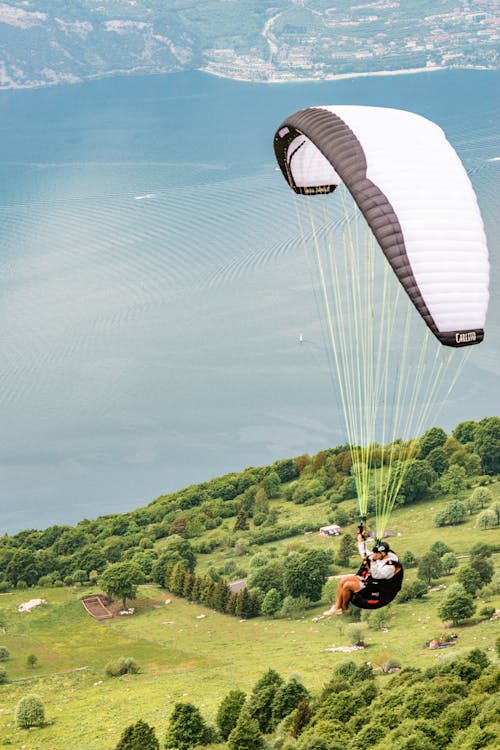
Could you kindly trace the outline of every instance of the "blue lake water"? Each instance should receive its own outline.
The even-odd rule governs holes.
[[[305,106],[338,102],[392,106],[416,111],[441,125],[467,167],[479,199],[490,246],[492,295],[485,343],[475,349],[438,422],[449,430],[459,421],[499,413],[499,233],[498,200],[500,167],[498,73],[459,71],[364,78],[325,83],[268,86],[229,81],[198,74],[109,79],[76,86],[0,92],[0,313],[2,430],[0,448],[1,505],[0,532],[65,523],[141,506],[160,494],[227,472],[345,442],[345,430],[323,351],[314,295],[293,217],[295,199],[276,170],[271,142],[277,125],[290,113]],[[301,333],[310,345],[298,345]]]

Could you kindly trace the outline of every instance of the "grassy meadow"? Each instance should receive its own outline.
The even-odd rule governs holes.
[[[0,747],[28,750],[113,750],[125,725],[142,718],[154,727],[162,743],[172,706],[181,699],[198,705],[206,719],[213,723],[218,705],[230,689],[239,688],[247,692],[270,666],[285,678],[298,673],[309,690],[316,690],[329,680],[333,666],[346,659],[376,663],[388,654],[405,665],[425,668],[438,660],[479,647],[488,650],[490,659],[495,659],[494,642],[500,631],[500,621],[482,620],[477,613],[486,604],[479,599],[475,617],[452,631],[459,634],[454,647],[433,652],[423,647],[427,641],[451,629],[438,618],[437,609],[446,592],[438,584],[450,585],[455,576],[443,576],[424,599],[391,605],[386,630],[366,629],[366,648],[351,654],[332,652],[329,648],[350,645],[348,617],[323,617],[323,611],[331,602],[325,599],[296,619],[258,617],[244,622],[175,597],[151,583],[139,587],[135,614],[97,623],[85,611],[80,600],[83,595],[97,590],[78,586],[19,590],[0,595],[0,646],[7,646],[11,657],[3,663],[10,681],[0,686]],[[435,540],[444,540],[465,564],[469,550],[476,542],[498,543],[498,530],[476,530],[474,515],[458,526],[438,528],[433,525],[434,514],[450,500],[446,497],[395,509],[390,526],[396,535],[391,545],[401,554],[410,550],[419,558]],[[29,693],[39,694],[45,703],[47,726],[20,731],[15,725],[14,710],[19,698]],[[279,500],[271,501],[287,513],[286,523],[313,518],[318,527],[329,521],[328,504],[296,505]],[[314,532],[259,547],[258,551],[303,547],[338,548],[340,538],[322,539]],[[122,656],[135,658],[141,669],[139,674],[113,678],[105,677],[106,663]],[[200,571],[224,561],[229,553],[218,550],[197,557]],[[37,596],[48,602],[29,612],[17,612],[17,605]],[[500,499],[500,483],[488,486],[495,499]],[[28,654],[35,654],[39,660],[33,669],[27,665]],[[243,568],[248,564],[248,552],[237,559]],[[499,595],[486,603],[500,609]],[[407,581],[416,577],[416,570],[407,570]],[[500,555],[492,557],[498,570]],[[381,674],[377,680],[389,679]]]

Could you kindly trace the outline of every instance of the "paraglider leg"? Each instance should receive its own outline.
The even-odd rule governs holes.
[[[341,614],[347,611],[350,600],[354,593],[360,590],[361,584],[359,577],[355,575],[348,575],[342,577],[339,582],[336,601],[334,606],[324,614]]]

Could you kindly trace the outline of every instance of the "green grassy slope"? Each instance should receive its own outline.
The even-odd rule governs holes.
[[[349,644],[349,623],[343,618],[321,618],[328,601],[324,600],[299,619],[269,619],[261,617],[243,622],[174,597],[151,584],[140,587],[135,615],[97,623],[85,612],[79,600],[85,590],[79,587],[32,589],[0,595],[0,621],[5,630],[0,635],[0,645],[8,647],[11,657],[4,663],[10,682],[0,686],[0,747],[65,750],[105,750],[114,748],[123,727],[141,717],[156,728],[159,738],[164,735],[170,711],[177,700],[190,701],[199,706],[207,719],[213,721],[218,704],[230,689],[237,687],[249,692],[257,680],[270,666],[285,677],[298,672],[310,690],[318,689],[329,679],[332,667],[347,656],[327,651],[329,647]],[[500,630],[499,623],[475,618],[457,629],[459,640],[453,648],[437,652],[424,649],[425,642],[446,630],[436,612],[445,590],[431,592],[425,600],[392,605],[388,632],[367,630],[367,648],[351,655],[357,662],[374,661],[383,653],[388,653],[405,664],[422,667],[477,646],[488,649],[494,659],[493,643]],[[459,526],[442,529],[433,526],[434,515],[450,498],[437,498],[395,510],[391,525],[396,534],[393,545],[400,554],[411,549],[418,558],[435,540],[442,539],[466,562],[468,550],[477,542],[498,543],[498,530],[477,531],[474,516]],[[28,731],[17,730],[12,713],[19,698],[34,691],[45,701],[48,726]],[[328,521],[328,503],[306,506],[274,501],[287,514],[286,523],[312,518],[318,526]],[[142,668],[138,675],[109,679],[103,674],[107,662],[121,656],[133,656]],[[323,540],[314,532],[263,546],[286,549],[298,545],[337,549],[340,539]],[[209,555],[199,555],[199,570],[221,563],[229,552],[217,549]],[[28,613],[17,613],[18,603],[36,597],[47,599],[47,604]],[[37,654],[39,664],[32,670],[25,663],[29,653]],[[448,586],[455,578],[447,575],[435,583]],[[500,484],[489,485],[495,499],[500,496]],[[500,597],[493,598],[487,603],[500,609]],[[242,555],[237,562],[245,567],[250,556]],[[409,570],[408,581],[415,577],[415,570]],[[497,568],[500,562],[498,554],[493,557]],[[230,528],[235,519],[227,519]]]

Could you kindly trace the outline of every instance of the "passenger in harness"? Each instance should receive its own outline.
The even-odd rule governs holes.
[[[389,545],[385,541],[378,542],[374,545],[371,553],[367,553],[363,524],[359,526],[358,541],[358,547],[362,560],[362,564],[356,575],[343,576],[340,580],[335,604],[323,614],[328,615],[340,615],[347,611],[350,602],[361,608],[372,609],[387,605],[393,599],[401,587],[403,575],[403,568],[396,554],[390,550]]]

